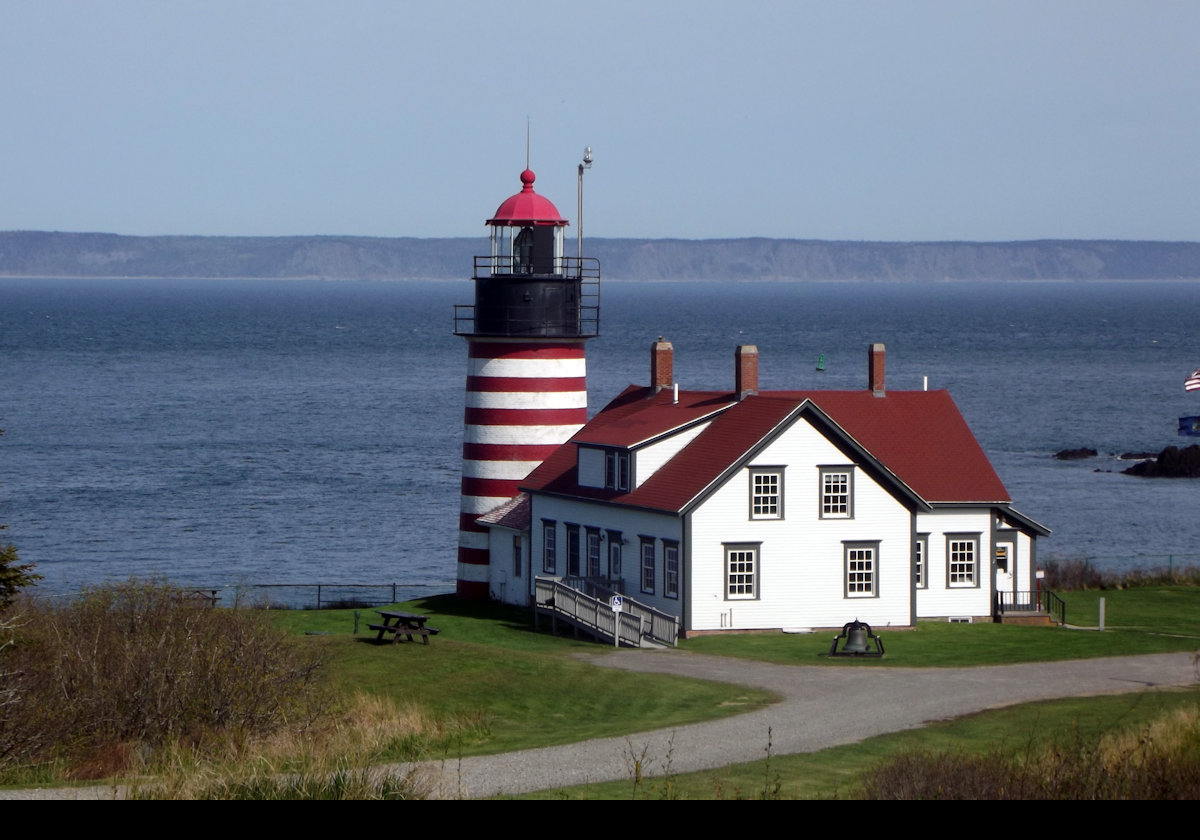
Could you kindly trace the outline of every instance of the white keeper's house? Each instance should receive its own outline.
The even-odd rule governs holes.
[[[883,344],[870,346],[862,391],[758,391],[758,349],[736,348],[731,391],[681,391],[673,382],[673,347],[661,339],[651,348],[650,385],[627,388],[518,483],[520,494],[476,520],[489,533],[488,595],[519,606],[534,603],[541,580],[554,579],[607,599],[611,590],[660,614],[676,616],[681,632],[839,627],[855,618],[879,627],[911,625],[923,617],[990,618],[1002,605],[1027,603],[1038,595],[1034,577],[1037,539],[1050,531],[1014,509],[1006,490],[947,391],[887,391]]]

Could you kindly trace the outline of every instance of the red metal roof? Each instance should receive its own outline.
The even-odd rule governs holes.
[[[902,486],[928,504],[979,503],[1008,503],[1009,495],[947,391],[888,391],[885,397],[876,397],[869,391],[804,391],[764,392],[737,402],[731,393],[680,392],[678,405],[672,405],[669,389],[654,395],[651,389],[631,386],[521,483],[525,489],[603,500],[678,513],[703,494],[729,469],[741,462],[779,427],[805,413],[837,443],[852,450],[859,449],[898,479]],[[577,442],[631,447],[686,424],[680,418],[698,419],[718,410],[707,429],[640,486],[627,493],[577,486]],[[826,429],[825,416],[836,425]]]
[[[857,391],[773,392],[781,398],[809,399],[832,419],[862,447],[929,503],[1009,502],[1008,493],[948,392],[944,390],[922,391],[888,391],[884,397],[875,397],[869,390]]]
[[[522,190],[504,201],[486,224],[496,226],[513,226],[544,225],[565,226],[569,224],[567,220],[563,219],[555,206],[551,201],[535,192],[533,186],[536,176],[532,170],[526,169],[521,174]]]
[[[577,443],[624,447],[633,447],[671,431],[688,425],[729,406],[733,400],[729,393],[692,391],[679,393],[679,403],[673,403],[673,391],[667,388],[653,395],[649,389],[632,386],[607,406],[572,439]]]

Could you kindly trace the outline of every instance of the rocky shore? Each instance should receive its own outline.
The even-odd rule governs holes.
[[[1143,477],[1184,478],[1200,478],[1200,445],[1192,445],[1184,448],[1173,446],[1167,447],[1157,454],[1150,452],[1127,452],[1111,456],[1122,461],[1136,461],[1139,462],[1121,471],[1125,474]],[[1065,461],[1082,460],[1097,457],[1099,453],[1095,449],[1084,447],[1070,449],[1065,449],[1055,453],[1052,458]]]

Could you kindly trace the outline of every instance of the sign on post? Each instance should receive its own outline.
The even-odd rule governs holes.
[[[614,614],[614,647],[619,647],[619,620],[618,616],[622,610],[623,600],[621,596],[614,594],[610,599],[610,606]]]

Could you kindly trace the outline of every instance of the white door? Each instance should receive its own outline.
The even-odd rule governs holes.
[[[1016,593],[1015,588],[1015,544],[1010,542],[996,542],[994,546],[993,569],[995,592],[1000,593],[1007,593],[1003,598],[1003,604],[1010,606],[1015,606]]]

